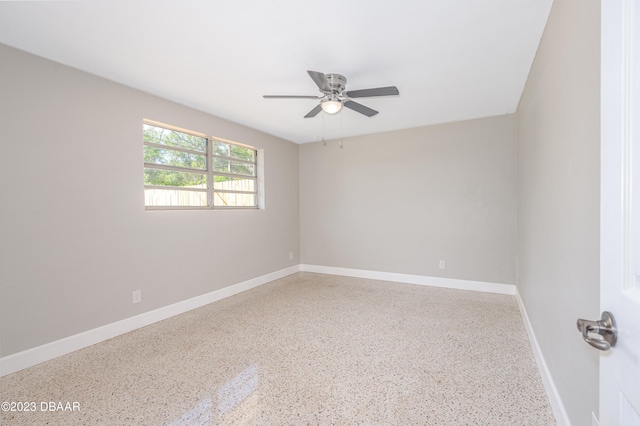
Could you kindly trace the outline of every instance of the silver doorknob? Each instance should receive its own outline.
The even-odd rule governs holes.
[[[577,328],[582,334],[583,339],[592,346],[605,352],[615,346],[617,339],[617,330],[615,320],[613,316],[610,312],[604,311],[601,316],[601,320],[595,321],[580,319],[577,320]],[[597,334],[602,337],[595,337],[590,334]]]

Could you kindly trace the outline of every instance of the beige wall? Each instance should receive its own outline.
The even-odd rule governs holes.
[[[591,412],[598,413],[598,352],[583,342],[575,327],[576,318],[599,319],[599,261],[600,79],[600,2],[595,0],[555,0],[542,40],[517,111],[518,123],[518,289],[524,302],[542,351],[572,424],[591,425]]]
[[[300,146],[301,262],[307,264],[511,284],[515,284],[516,235],[516,132],[514,115],[501,116],[345,139],[341,150],[336,142],[304,144]],[[446,270],[438,269],[438,260],[446,260]]]
[[[0,326],[2,331],[1,352],[2,357],[275,271],[299,264],[298,149],[297,145],[28,54],[0,45],[0,127],[2,136],[0,260]],[[144,211],[141,128],[143,117],[255,146],[265,150],[266,209],[225,211]],[[132,305],[132,290],[142,289],[142,303]],[[294,252],[294,260],[289,260],[289,252]]]

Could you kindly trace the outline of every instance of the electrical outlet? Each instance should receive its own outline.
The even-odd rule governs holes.
[[[445,260],[440,260],[439,263],[439,269],[446,269],[446,264]]]
[[[293,252],[289,252],[289,260],[293,260]]]
[[[133,304],[140,303],[141,301],[141,290],[134,290],[132,294],[132,298]]]

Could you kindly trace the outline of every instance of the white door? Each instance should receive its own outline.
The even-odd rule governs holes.
[[[602,0],[601,89],[601,166],[601,309],[612,313],[617,323],[618,339],[612,350],[602,353],[600,360],[600,426],[640,426],[640,0]]]

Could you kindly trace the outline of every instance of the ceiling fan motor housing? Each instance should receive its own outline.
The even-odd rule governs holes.
[[[340,74],[326,74],[327,79],[332,90],[332,93],[341,93],[345,89],[347,80],[346,77]]]

